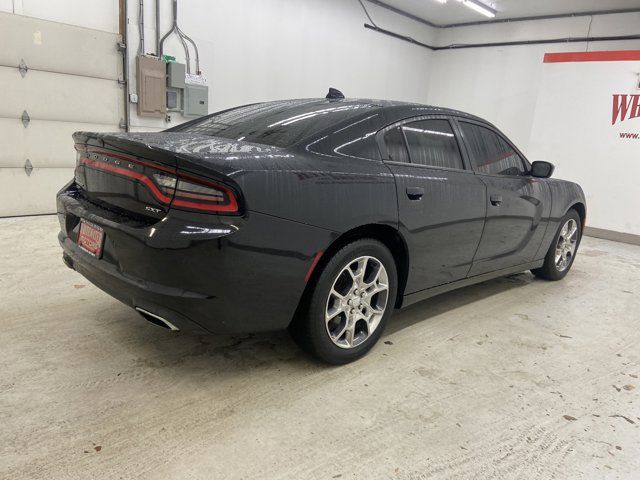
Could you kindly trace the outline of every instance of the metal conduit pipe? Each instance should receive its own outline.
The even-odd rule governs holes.
[[[155,0],[155,52],[158,57],[160,57],[160,9],[159,0]]]
[[[185,54],[187,61],[187,72],[190,73],[190,57],[187,41],[193,46],[195,52],[196,74],[200,74],[199,52],[196,43],[180,29],[177,23],[177,15],[178,9],[177,0],[173,0],[172,7],[173,20],[171,30],[164,35],[160,41],[160,55],[162,55],[164,48],[164,43],[169,36],[174,32],[178,35],[185,50]]]
[[[364,24],[365,28],[373,30],[379,33],[423,47],[433,51],[463,49],[489,47],[516,46],[523,45],[537,45],[559,43],[573,43],[588,42],[611,41],[640,40],[640,34],[616,36],[590,37],[575,37],[513,41],[470,44],[454,44],[442,46],[437,46],[426,44],[409,37],[369,24]]]
[[[191,73],[191,67],[190,54],[188,46],[184,38],[180,36],[179,37],[185,51],[185,60],[187,73]]]
[[[193,45],[195,53],[196,70],[196,74],[199,75],[201,74],[199,60],[199,52],[196,43],[188,36],[178,27],[178,32],[182,35],[180,36],[188,41]]]
[[[145,55],[144,40],[144,0],[139,0],[139,12],[138,16],[139,38],[139,42],[138,55]]]
[[[130,120],[131,116],[130,99],[129,56],[128,35],[128,2],[125,0],[120,0],[120,24],[121,44],[118,46],[123,56],[123,66],[124,100],[124,122],[119,126],[127,132],[130,130]]]
[[[545,15],[539,15],[499,19],[483,20],[468,22],[445,24],[436,24],[379,0],[367,0],[368,2],[413,20],[430,26],[436,28],[449,28],[500,23],[508,23],[526,21],[533,21],[586,16],[607,15],[613,14],[636,13],[640,12],[640,8],[612,9],[593,11],[575,12]]]
[[[539,39],[515,41],[495,42],[472,44],[453,44],[442,46],[431,45],[419,41],[409,36],[404,35],[379,27],[372,18],[362,0],[357,0],[371,24],[364,23],[364,27],[385,35],[435,51],[444,50],[490,47],[546,44],[559,43],[573,43],[607,41],[636,40],[640,39],[640,34],[596,37],[587,36],[583,37],[572,37],[548,39]],[[565,14],[518,18],[466,23],[467,24],[436,25],[407,13],[377,0],[367,0],[374,4],[386,8],[393,12],[436,27],[442,28],[495,23],[502,23],[512,21],[539,20],[590,15],[602,15],[629,12],[640,12],[640,9],[612,10],[597,12]]]

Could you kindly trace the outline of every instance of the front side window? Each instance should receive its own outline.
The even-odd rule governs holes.
[[[410,157],[412,163],[428,166],[461,169],[463,169],[463,163],[457,141],[449,121],[442,119],[430,119],[412,122],[402,125],[402,129],[406,138]]]
[[[477,169],[479,173],[499,175],[522,175],[526,172],[523,161],[519,154],[505,141],[500,136],[490,129],[474,124],[464,122],[460,122],[460,126],[470,150],[470,154],[474,158]]]

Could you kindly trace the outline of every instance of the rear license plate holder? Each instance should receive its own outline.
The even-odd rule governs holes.
[[[101,259],[105,236],[104,230],[99,226],[85,220],[81,218],[78,237],[78,246],[87,253],[97,258]]]

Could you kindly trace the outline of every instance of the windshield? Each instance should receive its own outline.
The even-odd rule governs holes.
[[[360,115],[376,106],[371,104],[354,102],[332,102],[324,100],[311,101],[307,100],[291,100],[285,101],[255,104],[236,108],[211,115],[201,120],[171,129],[173,131],[191,132],[197,134],[258,143],[281,147],[289,147],[328,128]]]

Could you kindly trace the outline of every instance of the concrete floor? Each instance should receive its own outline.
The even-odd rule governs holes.
[[[293,479],[560,478],[640,478],[640,463],[640,275],[640,247],[585,238],[572,272],[562,283],[548,283],[525,273],[448,293],[397,313],[379,345],[364,360],[340,368],[323,367],[300,352],[285,333],[236,337],[200,337],[172,333],[145,323],[135,312],[109,297],[62,264],[55,216],[0,220],[0,478]]]

